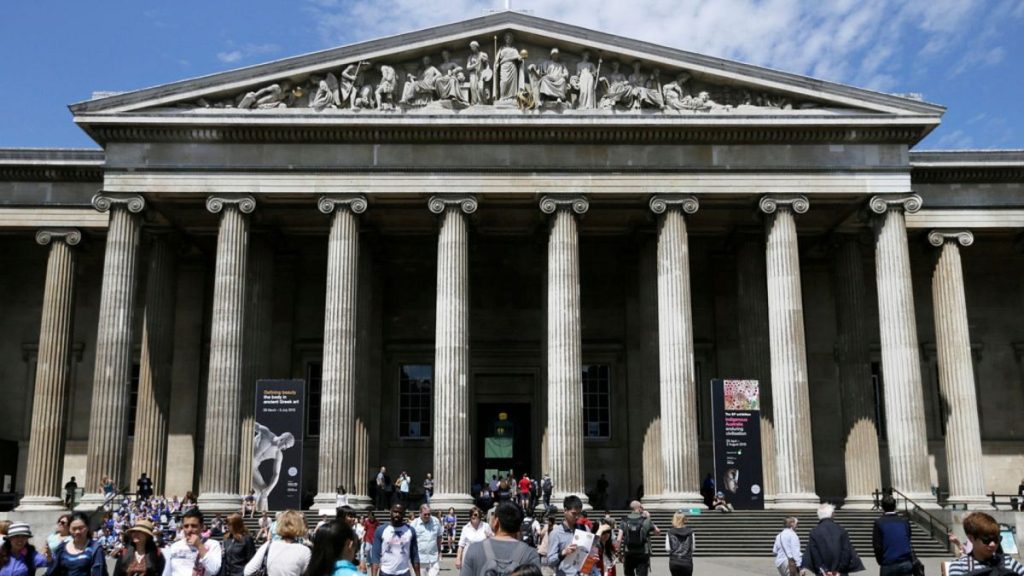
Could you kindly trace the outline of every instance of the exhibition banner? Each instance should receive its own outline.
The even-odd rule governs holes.
[[[714,454],[716,490],[723,493],[726,501],[736,509],[764,509],[762,456],[760,426],[760,401],[759,382],[755,380],[733,380],[713,379],[712,384],[712,415],[714,439]]]
[[[256,385],[255,424],[252,465],[253,485],[259,510],[269,510],[302,509],[302,440],[304,436],[305,394],[305,380],[259,380]]]

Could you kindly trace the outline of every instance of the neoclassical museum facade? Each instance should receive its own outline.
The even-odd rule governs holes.
[[[410,473],[416,486],[431,471],[438,501],[467,504],[471,484],[496,470],[552,474],[556,494],[589,492],[603,473],[610,484],[608,505],[620,508],[641,490],[648,501],[674,507],[699,500],[699,484],[712,465],[710,382],[713,378],[757,379],[761,385],[766,500],[778,508],[800,508],[828,499],[863,507],[877,488],[892,486],[920,503],[983,501],[987,492],[1013,493],[1024,470],[1024,248],[1024,152],[915,152],[912,148],[941,123],[944,107],[691,53],[508,12],[71,105],[75,121],[101,149],[0,149],[0,383],[0,477],[26,508],[57,504],[65,481],[75,475],[94,506],[104,476],[122,487],[147,471],[161,494],[197,492],[204,507],[233,508],[251,485],[254,382],[268,378],[306,381],[302,488],[316,504],[331,503],[340,484],[359,502],[380,465]],[[497,426],[514,432],[512,444],[495,456],[485,441]]]

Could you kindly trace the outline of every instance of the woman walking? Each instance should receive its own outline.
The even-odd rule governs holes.
[[[669,553],[669,567],[672,576],[691,576],[693,572],[693,562],[692,558],[695,545],[695,537],[693,529],[685,525],[686,519],[684,512],[680,510],[673,515],[672,527],[668,532],[666,540],[666,548]]]
[[[795,531],[799,520],[795,517],[787,517],[784,521],[784,528],[776,537],[773,547],[773,552],[775,556],[775,566],[780,576],[799,576],[802,561],[800,540]]]
[[[90,538],[89,523],[88,516],[81,512],[77,512],[71,515],[70,530],[72,540],[60,544],[52,553],[52,562],[47,572],[47,576],[107,576],[108,572],[103,549],[99,542]]]
[[[30,526],[25,523],[17,522],[11,524],[6,533],[6,537],[0,547],[0,576],[35,576],[37,568],[45,567],[49,565],[47,557],[40,553],[28,542],[32,535]]]
[[[230,514],[227,520],[227,532],[224,537],[222,547],[222,566],[220,574],[224,576],[243,576],[245,567],[255,554],[255,543],[245,526],[241,514]]]
[[[158,549],[156,543],[153,523],[145,519],[140,519],[126,532],[132,544],[122,551],[115,565],[114,576],[161,576],[165,566],[165,559]]]
[[[361,576],[354,563],[356,547],[360,545],[353,529],[347,523],[332,520],[316,531],[313,537],[313,545],[311,557],[305,576]]]
[[[311,553],[309,547],[297,541],[306,535],[306,526],[303,514],[293,510],[283,512],[277,522],[277,534],[280,539],[270,541],[262,546],[244,568],[244,576],[255,576],[265,562],[267,576],[302,576],[305,572],[310,561]]]
[[[470,515],[470,520],[462,529],[459,541],[455,565],[457,570],[461,570],[463,557],[466,549],[470,544],[482,541],[495,535],[490,526],[482,520],[483,512],[478,508],[474,506],[471,510]]]

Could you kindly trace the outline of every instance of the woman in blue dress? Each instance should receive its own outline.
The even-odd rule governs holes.
[[[108,576],[108,572],[103,549],[100,543],[90,537],[89,520],[87,515],[79,511],[71,515],[70,530],[72,541],[61,543],[52,553],[52,562],[45,576]]]

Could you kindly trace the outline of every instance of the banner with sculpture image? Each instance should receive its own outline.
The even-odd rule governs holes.
[[[764,509],[762,453],[760,426],[760,393],[758,380],[731,380],[715,379],[711,381],[712,415],[714,439],[715,490],[724,494],[724,499],[736,509]]]
[[[252,464],[253,487],[257,501],[257,510],[302,509],[302,445],[305,408],[305,380],[258,380],[256,384],[255,421]]]

